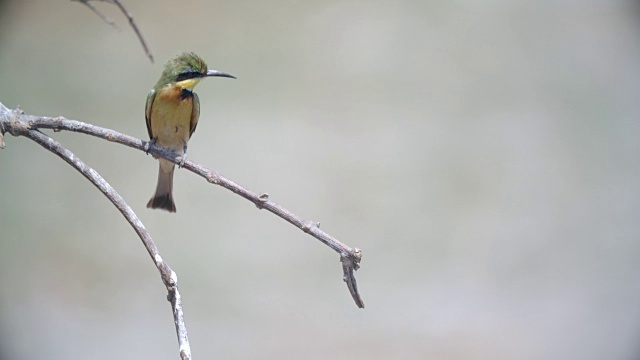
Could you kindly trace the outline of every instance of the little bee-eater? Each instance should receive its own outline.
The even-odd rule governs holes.
[[[175,56],[166,63],[162,75],[147,97],[145,110],[146,124],[151,144],[156,144],[173,151],[182,156],[182,165],[186,158],[188,141],[196,129],[200,112],[199,98],[192,90],[203,78],[212,76],[234,78],[232,75],[214,70],[208,70],[206,63],[196,54],[192,52],[185,52]],[[162,209],[172,212],[177,211],[172,196],[174,163],[164,159],[159,159],[159,170],[157,186],[155,193],[148,203],[147,208]]]

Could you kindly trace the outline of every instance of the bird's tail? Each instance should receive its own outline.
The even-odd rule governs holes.
[[[157,186],[155,193],[147,204],[147,208],[158,209],[162,209],[171,212],[176,212],[176,207],[172,197],[173,177],[175,165],[171,162],[163,159],[159,159],[159,169]]]

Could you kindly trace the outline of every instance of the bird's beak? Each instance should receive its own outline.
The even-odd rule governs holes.
[[[236,77],[230,74],[223,72],[215,70],[208,70],[208,71],[205,76],[208,77],[226,77],[236,79]]]

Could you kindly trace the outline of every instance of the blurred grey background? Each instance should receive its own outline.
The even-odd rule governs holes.
[[[630,1],[214,1],[125,1],[153,51],[157,62],[151,65],[126,20],[112,4],[95,3],[123,29],[119,33],[75,1],[6,1],[0,8],[0,101],[9,107],[20,106],[26,113],[74,118],[146,139],[144,100],[169,57],[182,50],[196,50],[213,68],[235,74],[239,80],[209,79],[196,88],[202,103],[201,121],[190,145],[190,158],[257,192],[269,192],[272,200],[311,220],[346,244],[363,249],[362,269],[356,273],[367,309],[357,310],[343,283],[338,256],[316,240],[248,202],[183,170],[175,176],[176,215],[144,208],[155,187],[158,162],[138,151],[74,133],[50,133],[105,177],[133,207],[152,234],[165,259],[178,273],[194,359],[638,359],[640,355],[640,144],[640,6]],[[114,207],[91,185],[65,163],[27,139],[8,136],[0,157],[0,356],[7,359],[177,359],[177,342],[166,292],[141,242]]]

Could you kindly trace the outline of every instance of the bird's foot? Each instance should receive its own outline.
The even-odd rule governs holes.
[[[155,138],[145,143],[145,144],[143,149],[148,156],[150,149],[150,148],[156,144],[156,140]]]
[[[185,144],[183,148],[183,152],[180,158],[178,165],[179,168],[183,168],[187,159],[187,150],[188,148],[186,144]]]
[[[182,155],[181,155],[179,160],[178,165],[179,168],[183,168],[187,159],[187,157],[186,153]]]

